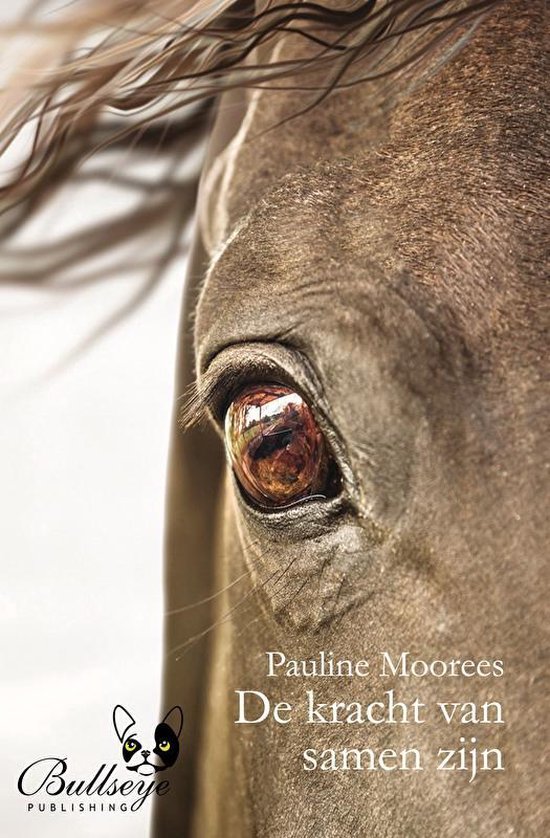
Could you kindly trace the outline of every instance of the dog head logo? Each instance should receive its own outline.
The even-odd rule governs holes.
[[[183,724],[183,715],[181,707],[175,706],[170,710],[162,721],[155,728],[153,734],[146,737],[138,731],[136,722],[129,712],[121,705],[117,705],[113,712],[113,724],[118,738],[122,745],[122,754],[127,770],[136,772],[142,776],[149,776],[173,766],[177,759],[179,752],[179,738]]]

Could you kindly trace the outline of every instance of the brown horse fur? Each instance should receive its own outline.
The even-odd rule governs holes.
[[[192,682],[189,700],[201,705],[201,737],[195,753],[198,788],[186,776],[181,801],[167,800],[157,813],[157,834],[285,838],[367,836],[543,835],[548,828],[546,794],[540,766],[545,694],[542,678],[546,632],[543,548],[545,542],[544,369],[548,357],[544,297],[547,226],[545,216],[546,115],[544,3],[507,3],[481,23],[461,50],[441,64],[438,51],[391,81],[339,92],[308,113],[286,122],[300,106],[299,92],[259,93],[222,103],[200,198],[201,235],[188,289],[184,324],[181,393],[196,373],[198,391],[192,410],[205,401],[216,425],[238,383],[275,378],[291,382],[307,394],[338,457],[344,477],[344,496],[268,514],[250,508],[221,465],[221,444],[207,428],[176,433],[170,507],[168,589],[172,608],[211,592],[229,586],[210,614],[172,616],[167,646],[178,649],[167,662],[167,702],[175,701],[199,664],[206,682],[200,699]],[[423,658],[503,658],[507,674],[497,689],[506,708],[506,724],[490,737],[507,755],[506,771],[467,785],[457,773],[444,781],[432,771],[397,779],[373,772],[305,773],[298,759],[305,747],[363,747],[365,736],[336,727],[315,736],[304,725],[235,728],[235,689],[265,689],[265,650],[280,649],[290,658],[308,659],[324,648],[346,658],[375,657],[379,650],[407,650]],[[436,681],[422,686],[423,700],[488,700],[497,690],[482,679],[444,688]],[[304,683],[270,678],[271,699],[299,702]],[[392,686],[411,701],[419,686],[374,679],[362,691],[370,699]],[[423,749],[433,753],[442,731],[419,727]],[[209,628],[210,659],[186,638]],[[389,744],[387,729],[368,730],[368,745],[381,748]],[[334,701],[334,686],[319,679],[314,685],[319,701]],[[339,685],[338,701],[357,699],[356,681]],[[411,742],[409,729],[391,730],[391,745]],[[217,137],[235,113],[235,140]],[[449,748],[464,729],[443,733]]]

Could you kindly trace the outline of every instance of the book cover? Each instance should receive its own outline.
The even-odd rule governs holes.
[[[229,0],[80,0],[69,4],[15,1],[1,9],[2,402],[0,444],[2,468],[2,708],[1,833],[10,838],[140,838],[542,838],[548,834],[548,315],[548,12],[544,0],[355,0],[233,2]]]

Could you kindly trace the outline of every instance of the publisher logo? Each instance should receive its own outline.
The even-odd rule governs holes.
[[[158,725],[148,730],[139,726],[131,714],[119,704],[114,708],[112,717],[114,729],[119,741],[123,763],[102,763],[90,778],[75,776],[68,757],[48,756],[37,759],[26,767],[18,777],[17,788],[22,795],[31,799],[27,804],[27,811],[32,812],[136,811],[153,795],[161,796],[168,793],[170,786],[163,773],[177,762],[180,750],[180,738],[183,725],[182,707],[174,706]]]

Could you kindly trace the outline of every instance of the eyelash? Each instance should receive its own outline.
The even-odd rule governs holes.
[[[195,382],[191,387],[189,393],[185,398],[180,414],[180,425],[182,429],[186,430],[204,421],[210,414],[219,430],[223,432],[223,425],[226,413],[235,397],[246,387],[258,382],[269,382],[293,388],[300,393],[301,389],[287,372],[271,362],[264,365],[242,366],[236,365],[226,367],[220,376],[208,370],[203,376],[199,387]],[[308,400],[314,403],[314,398]]]

